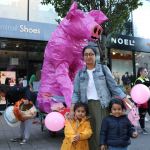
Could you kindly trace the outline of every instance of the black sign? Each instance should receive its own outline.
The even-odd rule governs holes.
[[[122,49],[126,50],[139,51],[146,52],[150,52],[150,39],[146,39],[140,38],[130,36],[118,35],[120,36],[111,37],[109,43],[110,41],[109,47],[112,48]]]

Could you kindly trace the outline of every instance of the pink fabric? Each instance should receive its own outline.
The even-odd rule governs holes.
[[[50,113],[49,112],[51,111],[50,106],[50,99],[54,96],[63,96],[65,100],[67,107],[70,107],[73,90],[73,84],[72,82],[74,78],[77,71],[83,66],[82,55],[82,51],[83,47],[87,45],[89,40],[92,40],[91,36],[95,27],[107,20],[107,18],[101,11],[95,10],[90,11],[92,12],[86,13],[78,9],[77,8],[77,4],[78,3],[74,2],[71,7],[66,17],[65,17],[57,28],[53,33],[51,39],[49,40],[45,49],[44,60],[42,70],[40,86],[37,100],[38,100],[39,109],[44,112]],[[97,37],[98,32],[93,36]],[[51,95],[50,97],[44,95]],[[97,28],[101,30],[101,27]]]
[[[131,108],[130,112],[128,114],[128,118],[132,124],[133,125],[137,127],[138,125],[139,118],[138,111],[137,107],[132,107],[134,108]]]

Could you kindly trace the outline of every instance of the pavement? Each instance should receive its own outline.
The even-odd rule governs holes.
[[[19,127],[11,128],[13,127],[8,126],[3,117],[4,116],[0,116],[0,150],[60,150],[60,148],[63,138],[63,131],[58,132],[55,136],[52,136],[50,132],[45,128],[43,132],[42,133],[40,124],[33,124],[31,131],[31,137],[29,143],[28,143],[24,145],[20,145],[20,144],[15,142],[11,142],[10,139],[15,137],[19,137]]]
[[[14,143],[10,141],[11,138],[18,137],[19,135],[19,130],[17,127],[13,128],[7,125],[3,117],[4,116],[0,116],[0,150],[60,150],[60,148],[64,135],[63,136],[63,131],[58,132],[55,136],[52,136],[50,132],[46,129],[45,128],[43,132],[42,133],[40,124],[34,124],[32,125],[31,134],[31,138],[28,144],[22,145],[21,145],[18,143]],[[146,135],[144,135],[141,133],[140,133],[138,138],[136,139],[132,139],[131,145],[129,146],[129,150],[150,150],[150,134]],[[150,133],[150,121],[148,121],[147,123],[146,121],[146,126]]]

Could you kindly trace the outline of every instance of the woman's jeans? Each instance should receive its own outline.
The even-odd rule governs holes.
[[[108,150],[127,150],[127,147],[114,147],[110,146],[109,145]]]

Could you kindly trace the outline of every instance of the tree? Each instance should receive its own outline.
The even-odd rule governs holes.
[[[109,19],[110,20],[103,25],[104,31],[103,36],[105,35],[105,40],[107,36],[113,33],[117,33],[119,34],[122,32],[125,27],[125,25],[128,20],[130,13],[141,5],[143,4],[139,1],[141,0],[75,0],[78,2],[79,8],[83,10],[84,11],[89,11],[93,9],[98,9],[103,11]],[[59,16],[63,18],[66,14],[70,7],[73,1],[74,0],[43,0],[42,3],[43,4],[52,4],[55,8],[55,9]],[[104,44],[101,44],[102,45],[103,49],[105,49]],[[102,42],[100,43],[104,43],[106,42],[102,40]]]
[[[117,33],[122,31],[124,26],[124,25],[128,19],[130,13],[137,8],[138,8],[139,5],[141,5],[143,4],[139,1],[141,0],[77,0],[80,9],[81,9],[84,11],[89,11],[93,9],[101,9],[106,15],[109,19],[110,20],[106,23],[105,24],[105,34],[115,32],[117,31]],[[52,4],[55,8],[55,9],[59,16],[63,18],[65,16],[69,9],[71,4],[72,4],[73,0],[43,0],[42,4]]]

